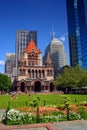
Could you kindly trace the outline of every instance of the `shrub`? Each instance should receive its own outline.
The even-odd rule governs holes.
[[[57,118],[54,116],[42,116],[44,117],[40,117],[40,123],[45,123],[52,122],[50,123],[57,122]]]
[[[70,120],[80,120],[81,118],[82,117],[78,114],[74,112],[72,113],[70,113],[69,116]]]
[[[80,115],[82,119],[87,120],[87,112],[86,112],[84,107],[80,107],[78,110],[78,112]]]
[[[61,111],[56,111],[56,110],[52,112],[52,115],[56,116],[61,114],[62,116],[63,114],[63,112]]]
[[[30,113],[21,113],[20,111],[13,109],[9,110],[6,114],[4,114],[2,121],[4,124],[9,125],[15,125],[28,124],[36,123],[36,117]]]

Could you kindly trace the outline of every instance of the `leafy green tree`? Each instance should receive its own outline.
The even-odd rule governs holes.
[[[3,91],[5,91],[9,89],[10,86],[11,88],[12,83],[11,85],[11,80],[10,79],[7,75],[3,74],[0,74],[0,90],[2,95]]]
[[[55,85],[62,88],[71,88],[80,87],[87,86],[87,70],[85,70],[81,68],[77,65],[78,66],[65,68],[63,72],[59,75],[57,77],[54,82],[54,86]]]
[[[82,75],[77,84],[77,85],[79,88],[82,87],[87,87],[87,72],[86,69],[83,75]]]
[[[62,104],[64,108],[65,110],[66,108],[67,120],[70,120],[69,117],[70,103],[70,98],[64,95],[62,95],[61,105]]]
[[[39,109],[40,103],[40,99],[41,98],[37,97],[36,98],[35,97],[31,103],[30,102],[31,107],[36,108],[36,110],[37,122],[38,124],[40,121],[40,114]]]

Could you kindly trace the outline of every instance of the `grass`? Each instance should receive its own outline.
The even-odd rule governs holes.
[[[10,102],[10,106],[13,108],[16,107],[14,108],[20,107],[24,107],[29,106],[29,104],[35,97],[39,97],[40,99],[40,104],[41,106],[46,105],[46,106],[53,105],[57,106],[59,105],[62,98],[61,94],[33,94],[30,96],[26,94],[22,95],[16,95],[17,98],[14,100],[11,99],[11,95],[1,95],[0,98],[0,108],[7,108],[7,107]],[[75,104],[75,103],[79,105],[82,101],[87,101],[87,95],[83,95],[79,94],[80,95],[76,94],[65,94],[70,97],[71,103],[71,104]]]

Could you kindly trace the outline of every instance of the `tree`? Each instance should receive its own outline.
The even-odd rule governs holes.
[[[5,91],[9,89],[10,86],[11,88],[12,83],[11,85],[11,80],[10,79],[7,75],[3,74],[0,74],[0,90],[2,95],[3,91]]]
[[[40,121],[39,122],[40,118],[40,112],[39,111],[40,99],[41,98],[37,97],[36,98],[35,97],[31,103],[30,102],[31,107],[35,107],[36,109],[37,122],[38,124]]]
[[[87,71],[85,70],[84,74],[82,76],[79,80],[77,84],[77,85],[79,88],[82,87],[87,87]]]
[[[82,87],[87,85],[87,70],[85,70],[81,68],[77,65],[78,66],[65,68],[63,72],[58,76],[57,77],[54,82],[54,86],[55,85],[59,87],[66,89],[64,88],[66,88],[70,89],[68,88]]]
[[[66,108],[67,120],[70,120],[69,116],[70,104],[70,98],[64,95],[62,95],[63,99],[62,97],[61,103],[63,106],[65,110]]]

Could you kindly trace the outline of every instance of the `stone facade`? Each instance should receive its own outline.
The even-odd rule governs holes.
[[[42,65],[42,54],[40,50],[39,50],[32,39],[31,39],[26,49],[25,49],[23,54],[20,59],[18,63],[18,70],[17,83],[15,87],[15,89],[19,92],[27,92],[25,93],[30,92],[30,93],[33,92],[40,92],[55,91],[55,86],[54,88],[52,81],[53,83],[54,77],[54,70],[53,66],[49,53],[48,53],[45,63],[45,65]]]

